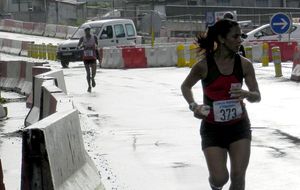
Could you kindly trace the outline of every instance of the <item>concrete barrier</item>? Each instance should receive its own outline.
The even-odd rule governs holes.
[[[44,78],[52,72],[47,72],[44,77],[38,76],[34,78],[41,78],[42,86],[33,85],[39,89],[40,94],[34,93],[34,99],[39,98],[41,106],[39,112],[38,121],[26,128],[23,134],[21,187],[22,190],[37,190],[41,189],[48,190],[105,190],[95,166],[85,150],[83,141],[78,112],[73,108],[73,104],[71,100],[62,90],[57,87],[57,79],[53,77]],[[36,94],[41,96],[36,97]]]
[[[7,108],[5,107],[1,104],[0,105],[0,121],[1,121],[7,118]],[[0,174],[0,190],[1,190],[1,173]],[[1,172],[1,169],[0,171]]]
[[[104,189],[101,179],[94,164],[89,157],[84,148],[82,135],[79,118],[77,110],[70,110],[66,111],[58,112],[47,117],[26,129],[23,134],[22,164],[21,187],[22,190],[36,190],[41,189],[48,190],[100,190]]]
[[[3,29],[4,31],[11,32],[15,26],[15,24],[14,20],[10,19],[4,19],[4,21],[3,26],[4,24]]]
[[[43,36],[45,32],[45,30],[46,24],[44,23],[34,23],[33,26],[33,30],[32,34],[35,35]]]
[[[41,87],[41,101],[40,114],[41,112],[40,119],[41,119],[45,118],[58,111],[63,111],[73,109],[73,104],[70,97],[67,96],[61,89],[56,86],[56,80],[54,77],[52,80],[48,80],[44,81]]]
[[[150,47],[146,47],[146,55],[148,67],[163,67],[176,66],[176,61],[177,57],[176,52],[176,47],[174,46],[166,47],[168,46],[161,46],[157,47],[153,47],[155,48]]]
[[[10,52],[12,45],[12,40],[8,39],[2,39],[1,53],[2,52],[7,53],[11,53]]]
[[[119,69],[125,68],[124,67],[124,62],[122,56],[122,49],[114,47],[109,47],[111,48],[103,48],[103,58],[101,66],[104,68]]]
[[[57,25],[53,24],[46,24],[44,36],[49,37],[55,37]]]
[[[6,63],[6,74],[5,79],[2,83],[1,86],[2,88],[7,90],[16,89],[16,88],[18,85],[20,73],[20,62],[18,61],[12,61],[10,62],[0,62],[1,65],[1,63],[5,65]]]
[[[0,38],[0,51],[2,51],[3,39]]]
[[[30,57],[28,53],[29,49],[29,45],[34,43],[35,42],[23,41],[22,42],[21,48],[22,46],[20,54],[22,56]]]
[[[262,43],[256,43],[258,44],[253,44],[252,47],[252,51],[253,61],[257,62],[261,62],[262,57],[263,53],[263,50]]]
[[[13,91],[29,96],[32,91],[32,72],[34,65],[42,65],[42,63],[34,63],[22,61],[0,61],[0,87],[3,89]]]
[[[0,31],[4,31],[4,20],[0,19]]]
[[[61,38],[65,39],[67,35],[68,31],[68,26],[61,25],[57,25],[56,30],[55,37],[57,38]]]
[[[79,27],[76,27],[68,26],[68,29],[66,38],[71,38],[75,32],[78,28]]]
[[[10,52],[8,53],[16,55],[20,55],[22,48],[22,41],[15,40],[11,40],[11,45]]]
[[[292,71],[291,78],[291,80],[296,81],[298,81],[299,83],[300,79],[300,64],[299,64],[295,65],[295,66]]]
[[[34,23],[32,22],[23,22],[22,33],[25,34],[32,34],[34,29]]]
[[[1,159],[0,160],[0,190],[5,190],[5,186],[3,180],[3,173]]]
[[[11,31],[12,32],[18,33],[22,33],[23,27],[23,21],[13,20],[13,22],[15,22],[14,26]]]
[[[47,67],[39,66],[33,66],[32,69],[32,73],[31,80],[34,76],[51,71],[51,69]],[[32,90],[28,97],[26,101],[26,107],[28,108],[32,108],[33,106],[33,92]]]
[[[56,71],[52,71],[38,75],[34,76],[33,81],[33,86],[32,105],[31,109],[26,117],[24,124],[26,126],[28,126],[38,122],[41,117],[41,100],[42,94],[41,87],[44,81],[48,80],[52,80],[55,79],[55,83],[59,89],[60,88],[66,95],[67,93],[64,77],[63,72],[62,70],[58,70]]]
[[[291,80],[296,81],[300,81],[300,50],[299,46],[297,46],[294,48],[293,61],[293,65],[292,69]]]
[[[175,67],[177,63],[177,57],[176,46],[172,45],[173,46],[164,46],[160,47],[160,52],[159,50],[157,56],[158,64],[164,67]]]
[[[153,48],[149,46],[150,47],[146,47],[145,49],[145,53],[147,58],[147,63],[149,67],[159,67],[157,59],[157,56],[158,48],[155,47]]]

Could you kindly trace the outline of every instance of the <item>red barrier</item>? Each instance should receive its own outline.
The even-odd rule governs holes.
[[[1,159],[0,160],[0,190],[5,190],[5,186],[3,180],[3,173]]]
[[[272,60],[272,48],[276,46],[280,47],[281,53],[281,57],[282,61],[286,61],[293,60],[294,50],[297,45],[297,42],[284,42],[274,41],[270,41],[268,42],[269,46],[269,59]]]
[[[125,69],[126,68],[146,68],[147,66],[147,59],[145,55],[145,49],[143,48],[128,48],[126,47],[122,49],[122,55],[124,62]]]
[[[44,67],[40,66],[35,66],[33,67],[32,68],[32,77],[46,72],[51,71],[51,69],[49,68]],[[33,104],[33,94],[31,93],[28,97],[26,101],[26,106],[27,108],[31,108]]]
[[[0,61],[0,77],[2,78],[6,78],[7,76],[7,62],[3,61]]]
[[[22,80],[20,79],[25,79],[26,75],[26,63],[28,63],[24,61],[20,61],[20,72],[19,79]]]
[[[32,34],[34,28],[34,24],[31,22],[23,22],[23,24],[22,33],[27,34]]]
[[[11,19],[5,19],[4,22],[4,28],[3,26],[4,31],[6,31],[11,32],[15,26],[15,21]]]
[[[51,68],[40,66],[34,66],[32,69],[32,76],[35,76],[46,72],[51,71]]]
[[[22,33],[23,27],[23,21],[14,20],[15,24],[15,26],[12,30],[12,32],[18,33]]]
[[[33,30],[32,34],[34,35],[38,35],[42,36],[44,34],[46,25],[45,23],[33,23]]]

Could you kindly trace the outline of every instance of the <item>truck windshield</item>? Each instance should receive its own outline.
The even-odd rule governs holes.
[[[78,28],[71,38],[72,39],[80,39],[83,35],[84,37],[84,27],[79,27],[81,28]],[[101,28],[102,27],[93,27],[92,25],[91,29],[91,33],[95,35],[96,36],[98,36],[100,32]]]

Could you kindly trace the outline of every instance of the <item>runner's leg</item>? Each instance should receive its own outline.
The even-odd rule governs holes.
[[[90,79],[91,80],[90,74],[91,76],[90,69],[90,64],[88,62],[84,62],[85,67],[86,71],[86,77],[88,85],[88,92],[92,91],[91,90],[91,84],[89,83],[91,83]]]
[[[94,77],[95,79],[97,65],[96,64],[96,59],[94,64],[93,62],[91,65],[92,73],[92,86],[95,87],[96,85],[95,81]]]
[[[245,178],[247,167],[249,162],[251,141],[248,139],[242,139],[240,140],[235,142],[231,144],[230,143],[229,151],[229,155],[231,163],[231,171],[230,175],[231,181],[230,190],[244,190],[245,188]]]
[[[203,150],[208,168],[209,172],[209,181],[211,185],[212,190],[217,190],[222,189],[222,188],[227,182],[229,178],[229,176],[226,164],[227,162],[227,150],[219,147],[208,147]]]

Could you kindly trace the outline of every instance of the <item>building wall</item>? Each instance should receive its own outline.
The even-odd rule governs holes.
[[[77,5],[65,3],[55,2],[50,2],[48,5],[47,18],[47,22],[50,23],[54,24],[73,25],[77,25],[86,20],[86,8],[84,4],[82,5]]]
[[[0,0],[0,4],[1,6],[0,10],[10,13],[23,12],[28,12],[30,7],[34,7],[34,11],[40,12],[45,10],[45,1],[43,0]]]

